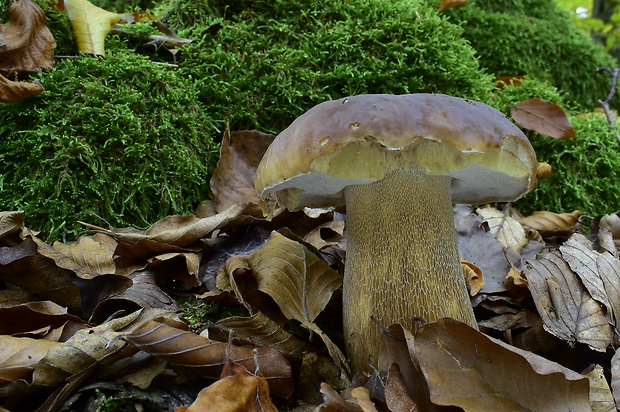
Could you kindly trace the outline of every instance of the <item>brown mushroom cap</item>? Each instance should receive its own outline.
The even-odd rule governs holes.
[[[257,173],[256,188],[261,198],[269,204],[278,203],[293,211],[307,207],[335,206],[344,204],[343,189],[350,185],[367,184],[381,179],[393,169],[418,170],[431,175],[446,175],[452,177],[451,195],[454,203],[480,203],[516,200],[531,190],[536,184],[537,159],[533,149],[526,136],[500,112],[485,104],[451,96],[436,94],[386,95],[379,94],[353,96],[319,104],[298,118],[274,140],[264,156]]]

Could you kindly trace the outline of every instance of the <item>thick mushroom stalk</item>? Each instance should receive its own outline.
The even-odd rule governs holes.
[[[385,327],[397,322],[413,332],[418,324],[416,317],[430,322],[443,317],[452,317],[477,328],[460,263],[450,195],[451,178],[446,176],[429,176],[417,171],[395,170],[373,184],[348,186],[345,191],[347,217],[347,251],[343,289],[344,327],[346,349],[353,370],[368,370],[370,365],[376,365],[381,332],[371,317]]]

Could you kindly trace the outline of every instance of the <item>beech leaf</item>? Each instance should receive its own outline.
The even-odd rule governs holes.
[[[540,256],[535,260],[527,261],[525,272],[529,288],[538,311],[544,323],[545,329],[561,339],[570,343],[577,341],[586,344],[596,351],[605,351],[613,339],[613,331],[608,321],[604,310],[599,303],[590,295],[577,276],[562,257],[559,251],[553,251]]]
[[[490,207],[486,207],[475,210],[484,220],[488,225],[491,233],[502,245],[505,249],[512,248],[519,253],[528,241],[525,235],[525,231],[521,224],[513,218],[494,208]]]
[[[120,14],[110,12],[94,5],[87,0],[64,0],[64,6],[72,26],[78,46],[80,52],[97,56],[105,56],[105,38],[120,19]]]
[[[535,211],[532,215],[519,219],[519,223],[527,230],[537,230],[543,237],[558,236],[569,236],[577,230],[579,223],[579,219],[582,215],[582,211],[576,210],[570,213],[555,213],[547,211]]]
[[[469,1],[467,0],[442,0],[441,5],[440,3],[439,10],[443,10],[454,7],[460,6],[465,4]]]
[[[481,333],[465,324],[449,318],[445,318],[433,323],[423,325],[413,340],[413,355],[418,359],[428,385],[432,402],[439,405],[462,407],[465,411],[569,411],[590,411],[588,379],[582,375],[532,353],[511,346]]]
[[[54,54],[56,43],[47,25],[45,14],[37,4],[30,0],[19,0],[12,4],[9,10],[9,23],[0,25],[0,36],[2,46],[0,50],[0,71],[7,72],[31,72],[43,69],[51,69],[55,63]],[[2,98],[2,94],[0,90],[0,101],[9,102]],[[39,92],[44,90],[39,84]],[[0,76],[0,84],[4,83]],[[5,88],[0,85],[0,89]]]
[[[29,97],[40,93],[44,91],[44,88],[38,80],[33,83],[11,81],[0,75],[0,103],[14,103]]]
[[[536,98],[526,100],[519,103],[512,107],[511,114],[515,122],[520,126],[526,129],[536,131],[537,133],[559,139],[575,138],[575,131],[563,109],[555,103]]]

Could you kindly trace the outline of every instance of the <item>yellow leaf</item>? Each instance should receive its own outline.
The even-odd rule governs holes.
[[[100,8],[85,0],[65,0],[64,3],[66,11],[71,22],[78,45],[78,50],[83,53],[99,56],[105,56],[105,51],[104,44],[105,38],[119,20],[120,14],[110,12]]]

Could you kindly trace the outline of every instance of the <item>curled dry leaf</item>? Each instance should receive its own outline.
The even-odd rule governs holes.
[[[469,292],[470,296],[475,296],[481,290],[484,285],[483,273],[479,267],[472,263],[461,259],[461,265],[466,282]]]
[[[193,333],[166,325],[156,321],[148,321],[138,329],[124,338],[142,350],[164,359],[173,365],[181,366],[189,369],[199,376],[215,379],[219,378],[225,365],[229,360],[241,365],[250,371],[258,371],[268,382],[271,393],[286,399],[291,399],[293,388],[291,366],[284,356],[276,350],[271,348],[258,348],[254,357],[253,348],[248,346],[240,347],[221,342],[211,340]]]
[[[0,335],[31,335],[44,335],[54,328],[59,328],[66,324],[81,325],[85,325],[85,322],[78,317],[68,313],[66,308],[49,301],[43,301],[39,302],[31,302],[9,307],[0,307],[0,318],[2,321],[0,324]]]
[[[256,346],[263,347],[270,347],[279,351],[290,359],[294,359],[301,360],[304,353],[315,351],[310,344],[296,337],[259,311],[250,317],[232,317],[221,320],[209,328],[220,330],[225,332],[232,331],[235,336]]]
[[[418,359],[428,385],[432,402],[439,405],[452,405],[460,407],[467,411],[557,411],[561,410],[590,411],[589,386],[587,378],[560,365],[538,356],[511,346],[483,334],[465,324],[445,317],[436,322],[423,325],[411,343],[413,357]]]
[[[404,412],[408,411],[413,412],[417,412],[421,410],[412,399],[408,389],[405,384],[401,373],[398,364],[394,363],[389,369],[385,386],[385,401],[389,410],[393,412]]]
[[[526,129],[533,130],[542,135],[545,135],[559,139],[575,138],[575,132],[566,114],[562,108],[553,102],[535,98],[526,100],[519,103],[512,107],[511,114],[515,122],[520,126]]]
[[[0,211],[0,239],[1,239],[14,233],[20,232],[24,227],[25,217],[25,213],[22,211]]]
[[[579,219],[582,215],[582,211],[576,210],[570,213],[559,213],[561,214],[545,211],[538,211],[529,216],[520,219],[519,222],[525,229],[538,231],[543,237],[554,237],[552,236],[568,237],[578,229]]]
[[[105,56],[105,38],[120,19],[120,14],[113,13],[98,7],[86,0],[64,0],[64,6],[72,26],[77,43],[80,52],[97,56]]]
[[[613,331],[608,321],[604,310],[598,302],[592,298],[577,276],[563,258],[559,251],[553,251],[545,254],[536,259],[527,262],[525,269],[528,285],[538,311],[544,323],[545,329],[562,340],[569,342],[577,341],[586,344],[596,351],[605,351],[612,341]]]
[[[0,103],[14,103],[29,97],[40,93],[45,90],[39,81],[35,81],[34,83],[22,82],[17,82],[6,79],[4,76],[0,75]]]
[[[41,69],[51,69],[54,64],[54,51],[56,43],[47,25],[45,14],[37,4],[30,0],[18,0],[12,4],[9,10],[9,23],[0,25],[0,39],[2,39],[2,46],[0,50],[0,71],[7,72],[32,72]],[[2,87],[3,79],[0,75],[0,96]],[[8,102],[0,97],[1,101]],[[39,92],[43,90],[40,86]]]
[[[254,186],[254,182],[257,168],[265,152],[275,137],[274,135],[262,133],[257,131],[239,131],[231,133],[227,128],[224,134],[220,148],[220,157],[210,182],[210,186],[214,195],[215,203],[218,213],[235,204],[246,203],[260,203]]]

